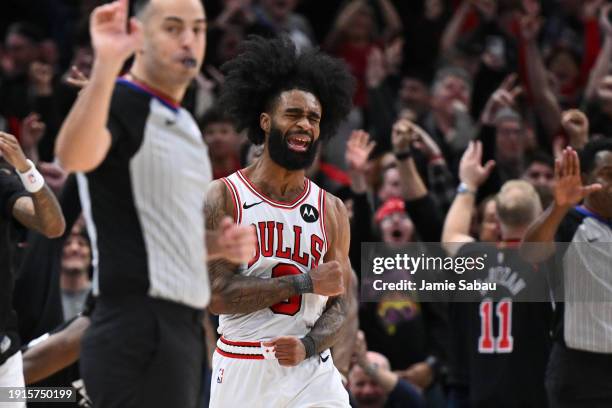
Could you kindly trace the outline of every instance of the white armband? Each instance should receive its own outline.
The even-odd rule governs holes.
[[[31,193],[35,193],[39,191],[44,187],[45,183],[43,176],[39,173],[36,167],[32,161],[28,159],[27,161],[30,166],[30,169],[24,173],[17,172],[20,178],[23,185],[27,191]]]

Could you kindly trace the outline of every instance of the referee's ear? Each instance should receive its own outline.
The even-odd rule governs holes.
[[[270,132],[271,126],[271,118],[269,114],[265,112],[264,112],[260,114],[260,126],[266,135]]]

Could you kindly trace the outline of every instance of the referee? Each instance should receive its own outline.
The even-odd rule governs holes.
[[[0,182],[0,387],[24,387],[24,381],[16,315],[12,308],[12,295],[15,279],[15,250],[20,237],[25,228],[36,230],[50,238],[56,238],[64,232],[65,224],[61,209],[51,190],[46,186],[43,178],[31,161],[27,160],[16,138],[12,135],[0,132]],[[21,404],[10,404],[11,407],[26,406]],[[7,406],[0,402],[0,407]]]
[[[120,0],[95,8],[90,19],[90,30],[95,57],[90,80],[79,96],[62,126],[56,145],[56,154],[63,168],[78,173],[80,195],[92,247],[94,272],[93,291],[97,298],[91,324],[82,341],[80,367],[87,391],[96,408],[165,407],[195,408],[200,388],[203,357],[202,311],[210,296],[205,260],[220,256],[237,263],[248,261],[254,249],[255,235],[250,228],[236,226],[227,218],[218,231],[205,236],[203,210],[206,191],[212,176],[207,148],[192,116],[179,105],[190,82],[198,73],[204,57],[206,20],[200,0],[166,0],[134,1],[135,18],[128,18],[128,0]],[[129,74],[117,79],[123,64],[134,53],[135,57]]]
[[[568,243],[556,248],[555,261],[557,272],[562,280],[565,298],[563,303],[558,303],[555,312],[554,344],[547,368],[546,383],[550,404],[552,408],[589,407],[612,407],[612,268],[612,174],[612,140],[606,138],[591,141],[585,145],[579,157],[572,148],[566,148],[555,166],[554,202],[531,226],[525,238],[524,253],[532,259],[551,255],[555,248],[551,245],[554,241]],[[531,241],[542,243],[528,245]]]

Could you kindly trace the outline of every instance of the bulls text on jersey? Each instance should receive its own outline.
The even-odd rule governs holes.
[[[308,237],[304,236],[302,227],[298,225],[285,225],[284,223],[275,221],[259,221],[255,226],[257,233],[257,239],[256,252],[254,256],[248,264],[249,268],[257,262],[261,256],[266,257],[273,257],[291,260],[307,268],[313,269],[317,267],[321,259],[324,244],[324,240],[316,234],[312,234]],[[301,244],[304,239],[310,240],[310,251],[301,252]]]

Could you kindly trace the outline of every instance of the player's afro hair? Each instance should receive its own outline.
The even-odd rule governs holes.
[[[344,63],[323,53],[317,49],[307,49],[299,53],[290,39],[286,37],[267,39],[257,36],[250,36],[242,45],[240,55],[221,66],[226,75],[219,100],[220,107],[234,120],[238,130],[248,129],[248,139],[256,145],[264,142],[265,135],[260,126],[260,113],[271,111],[279,95],[285,90],[298,89],[310,92],[317,97],[322,107],[322,118],[320,124],[320,138],[324,140],[334,135],[340,123],[348,114],[352,106],[352,97],[354,89],[354,80]]]

